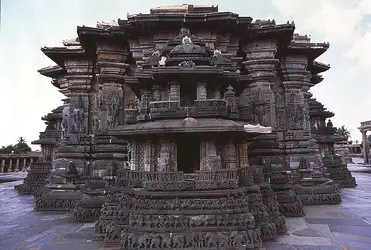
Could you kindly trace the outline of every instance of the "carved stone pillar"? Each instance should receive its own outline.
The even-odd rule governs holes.
[[[169,161],[169,165],[170,171],[176,171],[178,170],[177,165],[177,145],[175,141],[171,140],[169,143],[169,157],[170,157]]]
[[[16,161],[16,169],[15,167],[16,171],[20,170],[19,167],[19,158],[17,158]]]
[[[75,142],[79,140],[77,137],[89,134],[89,93],[91,86],[93,63],[92,61],[85,59],[72,59],[65,61],[65,67],[67,71],[68,75],[65,77],[68,83],[68,90],[70,91],[71,95],[69,103],[69,117],[70,117],[68,126],[70,133],[70,138]]]
[[[157,85],[153,87],[153,101],[161,101],[162,99],[161,86],[159,85]]]
[[[11,173],[12,169],[13,161],[12,159],[9,159],[9,164],[8,173],[10,171]],[[32,158],[31,157],[31,159],[32,159]]]
[[[274,123],[275,116],[273,92],[271,86],[274,85],[274,81],[276,76],[276,66],[278,61],[275,57],[277,46],[276,40],[259,40],[261,41],[256,41],[246,44],[245,48],[247,61],[244,62],[246,70],[248,71],[249,75],[252,79],[252,83],[247,87],[247,91],[243,92],[247,95],[248,106],[252,107],[252,120],[257,124],[265,126],[272,126]]]
[[[288,153],[289,159],[287,159],[290,167],[294,172],[294,177],[297,178],[296,171],[299,167],[300,159],[304,156],[312,166],[315,165],[319,155],[316,155],[316,151],[311,143],[309,107],[306,98],[310,97],[308,94],[305,98],[305,92],[303,88],[307,88],[309,86],[310,76],[310,72],[306,70],[308,61],[305,55],[289,55],[281,58],[281,67],[283,75],[283,83],[285,94],[287,129],[285,133],[286,149]]]
[[[366,130],[362,130],[364,131],[361,131],[362,135],[362,143],[363,149],[364,163],[367,164],[369,163],[369,152],[367,140],[367,134],[366,136],[367,131]]]
[[[155,145],[151,140],[147,140],[144,144],[144,171],[155,171],[156,169],[156,164],[155,149]]]
[[[232,169],[237,168],[237,154],[236,147],[233,141],[231,140],[229,140],[227,144],[226,144],[224,148],[225,154],[224,152],[225,158],[225,164],[227,169]]]
[[[139,156],[140,158],[139,151],[139,142],[136,140],[132,140],[130,143],[130,147],[129,151],[131,155],[130,162],[130,169],[133,170],[139,170]]]
[[[197,100],[206,100],[207,98],[207,91],[206,86],[208,85],[204,82],[200,82],[198,83],[197,84]]]
[[[169,83],[170,87],[169,100],[172,101],[176,101],[180,102],[180,86],[178,82],[171,82]]]
[[[170,171],[171,166],[170,165],[170,160],[171,162],[170,155],[170,142],[167,140],[161,140],[160,143],[160,147],[159,158],[163,159],[164,162],[162,162],[168,166],[161,166],[157,165],[157,171]],[[161,162],[157,162],[158,165]]]
[[[1,171],[3,174],[4,170],[5,164],[5,159],[2,159],[1,164]]]
[[[208,166],[207,151],[207,142],[205,137],[202,137],[200,141],[200,169],[201,171],[205,170],[209,170]]]
[[[243,139],[238,145],[238,154],[239,166],[237,167],[242,168],[247,167],[249,166],[248,157],[248,144],[247,140]]]
[[[141,97],[140,100],[139,109],[139,113],[138,118],[137,116],[138,121],[145,121],[150,117],[148,117],[150,110],[150,106],[149,106],[151,99],[151,92],[145,89],[142,89],[140,92]]]
[[[221,92],[219,87],[216,87],[214,90],[214,99],[221,99]]]
[[[26,167],[26,158],[24,158],[23,161],[23,169],[27,168]]]
[[[208,170],[213,170],[220,169],[221,167],[221,162],[218,162],[217,156],[216,141],[217,140],[213,139],[209,138],[207,141],[207,160]]]

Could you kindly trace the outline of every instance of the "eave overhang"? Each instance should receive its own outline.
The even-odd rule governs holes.
[[[41,51],[52,60],[59,66],[63,68],[65,67],[64,63],[66,59],[72,58],[81,57],[85,55],[85,51],[83,50],[81,46],[72,46],[68,47],[45,47],[41,48]]]

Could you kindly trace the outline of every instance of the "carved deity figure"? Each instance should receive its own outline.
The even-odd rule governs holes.
[[[84,176],[89,176],[91,171],[91,163],[89,162],[85,165],[84,170]]]
[[[216,65],[231,64],[231,60],[225,56],[223,56],[221,52],[219,50],[215,50],[213,55],[211,59],[211,65]]]
[[[119,122],[119,113],[120,101],[119,96],[117,92],[117,90],[110,90],[110,92],[108,95],[108,103],[107,112],[108,110],[107,117],[107,125],[110,129],[111,128],[118,126]]]
[[[65,172],[69,175],[74,175],[78,174],[78,172],[75,165],[74,161],[70,161],[68,164],[67,168],[67,172]]]
[[[69,107],[67,106],[63,108],[62,114],[61,131],[62,131],[61,134],[61,139],[63,140],[67,137],[68,133],[68,128],[69,112]]]
[[[83,109],[77,108],[78,109],[74,109],[73,118],[73,124],[72,128],[74,132],[84,132],[84,113]]]
[[[204,49],[200,46],[192,43],[192,41],[190,37],[186,36],[182,38],[182,43],[181,45],[177,45],[170,53],[171,54],[172,52],[183,53],[205,53]]]
[[[332,124],[331,119],[329,119],[326,126],[329,128],[332,128],[333,126],[333,122]]]
[[[157,158],[157,171],[169,171],[168,159],[164,158],[166,157],[161,157],[161,156]]]

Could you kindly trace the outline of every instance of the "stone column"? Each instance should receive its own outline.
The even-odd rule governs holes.
[[[23,161],[23,169],[27,168],[26,167],[26,158],[24,158]]]
[[[361,131],[362,135],[362,141],[363,149],[364,163],[367,164],[369,163],[369,152],[367,140],[367,134],[366,136],[367,131],[365,130],[363,130]]]
[[[150,111],[150,106],[149,106],[151,99],[151,92],[145,89],[143,89],[140,91],[141,97],[139,107],[139,113],[138,118],[137,116],[138,121],[144,121],[148,119],[148,115]]]
[[[97,70],[99,74],[98,80],[101,91],[97,90],[95,94],[100,102],[97,108],[101,120],[100,124],[102,131],[105,131],[116,126],[125,124],[125,113],[124,109],[126,102],[127,88],[124,79],[126,69],[130,66],[124,62],[126,62],[128,54],[127,48],[121,45],[114,45],[104,41],[97,43]]]
[[[16,171],[20,170],[19,167],[19,158],[17,158],[16,161],[16,168],[15,169]]]
[[[217,86],[214,91],[214,99],[221,99],[221,92],[219,87]]]
[[[5,163],[5,159],[2,159],[1,162],[1,173],[5,172],[4,171]]]
[[[207,98],[207,91],[206,86],[208,85],[204,82],[200,82],[198,83],[197,84],[197,100],[206,100]]]
[[[151,140],[147,140],[144,144],[144,157],[143,155],[144,161],[144,171],[155,171],[156,167],[155,150],[155,146],[152,142]]]
[[[170,157],[170,145],[169,141],[165,140],[161,140],[163,141],[160,141],[160,148],[159,157],[165,159],[167,163],[168,164],[167,169],[161,169],[161,166],[157,166],[157,171],[161,170],[162,171],[171,171],[169,170],[173,167],[169,165],[171,160]]]
[[[131,170],[139,170],[139,142],[136,140],[132,140],[130,143],[130,154],[131,152],[130,166]]]
[[[246,139],[245,139],[241,141],[238,146],[238,154],[239,166],[237,167],[242,168],[247,167],[249,166],[248,157],[248,143]]]
[[[200,171],[209,170],[208,166],[207,153],[207,142],[205,137],[202,137],[200,141]]]
[[[10,171],[11,173],[12,169],[13,160],[10,158],[9,160],[9,164],[8,173]]]
[[[30,160],[30,165],[32,165],[33,161],[33,160],[32,156]]]
[[[161,90],[161,86],[159,85],[155,85],[153,88],[153,101],[161,101],[162,95]]]
[[[177,164],[177,146],[176,142],[172,139],[169,143],[169,157],[170,157],[169,161],[169,165],[170,171],[178,171]]]
[[[252,82],[243,93],[247,96],[247,104],[252,109],[251,120],[257,124],[265,126],[274,126],[275,111],[274,98],[272,87],[275,83],[274,81],[276,76],[276,66],[278,61],[275,57],[277,48],[277,44],[275,40],[266,39],[266,40],[255,41],[245,45],[246,57],[247,61],[244,62],[246,70],[247,70],[252,80]]]
[[[208,170],[214,170],[219,169],[221,168],[220,164],[222,163],[217,161],[217,159],[216,140],[211,138],[207,140],[207,160]]]
[[[300,177],[295,173],[299,167],[300,160],[304,157],[313,167],[319,158],[319,155],[317,151],[313,146],[311,139],[310,127],[309,106],[307,103],[307,98],[311,97],[303,90],[307,90],[310,83],[310,72],[306,70],[308,62],[306,55],[287,55],[281,59],[281,67],[283,75],[283,83],[285,95],[287,128],[285,132],[286,150],[289,153],[287,161],[294,175],[294,180]]]
[[[180,102],[180,86],[178,82],[171,82],[169,83],[170,87],[169,100],[172,101],[176,101]]]
[[[228,169],[232,169],[237,168],[237,153],[235,145],[233,141],[231,140],[229,140],[227,144],[226,144],[224,149],[225,151],[224,156],[225,154],[225,160],[226,168]]]

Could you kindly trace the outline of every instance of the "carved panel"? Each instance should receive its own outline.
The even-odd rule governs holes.
[[[299,130],[304,128],[304,119],[305,119],[302,105],[293,105],[289,104],[286,108],[287,115],[288,129],[290,129]]]

